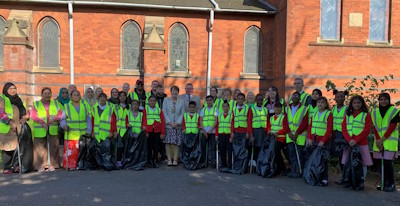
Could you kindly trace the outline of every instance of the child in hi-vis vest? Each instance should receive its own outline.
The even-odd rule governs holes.
[[[223,103],[222,108],[223,106],[223,112],[219,114],[217,122],[216,132],[215,134],[215,138],[218,143],[219,150],[221,159],[221,168],[231,168],[232,166],[232,149],[231,145],[233,136],[231,136],[231,135],[233,131],[233,115],[230,111],[229,103],[225,100]],[[228,160],[227,157],[227,152],[228,154]]]
[[[181,147],[181,160],[185,168],[189,170],[195,170],[200,168],[204,166],[204,162],[200,160],[202,156],[200,146],[201,146],[199,137],[200,119],[200,115],[196,111],[196,101],[189,101],[188,108],[189,112],[184,113],[184,117],[182,121],[182,131],[184,134],[184,136]]]

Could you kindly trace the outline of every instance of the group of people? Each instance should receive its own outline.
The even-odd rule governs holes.
[[[18,95],[16,86],[11,83],[5,84],[0,99],[0,143],[5,175],[19,170],[11,164],[11,157],[18,144],[16,138],[20,131],[20,126],[28,122],[32,131],[34,155],[33,166],[38,172],[53,171],[60,167],[59,145],[64,143],[63,167],[71,170],[78,169],[79,141],[82,136],[93,138],[99,143],[111,138],[116,140],[116,165],[122,169],[127,151],[124,145],[128,133],[137,138],[146,138],[147,166],[156,169],[159,161],[164,161],[169,166],[177,166],[180,159],[186,169],[196,169],[209,167],[238,174],[250,173],[255,163],[262,161],[265,142],[275,141],[273,165],[277,166],[273,176],[281,175],[296,178],[303,177],[305,167],[310,158],[310,153],[306,151],[322,148],[328,149],[330,156],[339,158],[343,166],[351,160],[349,155],[354,147],[358,147],[363,167],[362,182],[366,179],[367,167],[373,164],[368,145],[368,137],[372,127],[375,138],[373,150],[373,158],[382,159],[382,168],[384,179],[377,187],[385,191],[395,191],[393,161],[397,157],[399,133],[397,127],[400,120],[399,112],[390,102],[390,95],[382,92],[379,96],[379,108],[369,111],[363,97],[356,95],[351,97],[347,106],[346,101],[347,91],[334,91],[336,105],[330,110],[329,102],[319,89],[314,89],[311,95],[303,91],[303,79],[296,78],[293,85],[296,90],[287,101],[280,97],[276,87],[271,86],[265,94],[243,93],[238,89],[224,89],[218,98],[218,87],[212,87],[209,95],[203,99],[193,94],[193,85],[189,83],[185,85],[185,94],[180,94],[179,86],[171,86],[169,98],[164,92],[163,86],[156,80],[151,83],[151,91],[145,93],[143,80],[138,79],[132,92],[128,83],[124,83],[121,91],[113,87],[109,98],[100,87],[86,89],[83,97],[74,85],[60,89],[59,96],[53,100],[51,88],[43,88],[41,93],[42,99],[34,102],[30,112]],[[325,157],[324,171],[317,185],[324,186],[328,184],[327,158]],[[337,149],[340,141],[345,142],[347,146]],[[344,176],[337,184],[347,184]],[[352,189],[363,190],[363,183]],[[285,164],[283,155],[289,164]]]

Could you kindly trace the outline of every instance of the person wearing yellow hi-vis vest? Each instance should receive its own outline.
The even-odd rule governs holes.
[[[162,111],[159,107],[156,107],[156,96],[149,96],[149,105],[144,108],[143,113],[143,120],[146,128],[146,132],[148,153],[147,157],[148,165],[153,168],[158,168],[156,162],[158,155],[159,145],[160,139],[164,139],[165,133],[165,124],[164,115]]]
[[[230,112],[230,109],[228,101],[224,101],[223,105],[223,109],[220,113],[217,120],[217,125],[216,129],[215,138],[218,143],[218,147],[220,152],[221,158],[221,168],[231,168],[232,166],[232,149],[231,145],[232,141],[233,125],[234,125],[233,118],[233,113]],[[227,152],[228,154],[228,160],[227,157]]]
[[[317,103],[318,98],[322,96],[322,94],[321,90],[317,89],[314,89],[311,96],[311,104],[307,106],[309,107],[308,109],[308,113],[309,113],[308,117],[309,123],[310,121],[313,116],[315,112],[318,112]]]
[[[328,101],[326,97],[320,96],[317,100],[316,108],[317,106],[318,110],[313,115],[310,120],[308,127],[307,138],[307,146],[310,147],[318,145],[314,150],[309,149],[309,153],[305,155],[304,162],[307,162],[309,157],[316,148],[318,147],[322,149],[328,153],[329,151],[329,143],[330,137],[332,133],[333,127],[333,115],[329,110],[329,106]],[[319,174],[320,178],[312,185],[324,186],[328,186],[328,168],[327,157],[323,156],[319,157],[324,164],[323,172]]]
[[[330,155],[334,157],[338,157],[341,163],[341,158],[343,151],[340,146],[336,144],[339,142],[343,142],[345,141],[342,133],[342,123],[345,116],[346,111],[347,107],[348,106],[344,105],[345,99],[348,94],[348,91],[343,91],[333,90],[333,95],[335,96],[334,101],[335,99],[336,104],[332,109],[331,111],[333,116],[333,133],[331,143],[331,151]]]
[[[147,98],[146,93],[144,89],[144,83],[142,79],[138,79],[136,82],[136,88],[134,88],[134,91],[130,92],[128,95],[128,101],[130,104],[132,100],[136,100],[139,101],[139,111],[143,111],[145,109],[146,101],[148,101],[148,96]]]
[[[33,125],[34,129],[33,133],[34,141],[34,168],[40,172],[45,171],[46,168],[50,171],[54,171],[55,168],[59,168],[60,159],[59,152],[59,145],[58,132],[59,122],[62,116],[62,112],[59,107],[58,102],[51,99],[52,95],[51,89],[47,87],[43,88],[41,94],[43,98],[39,101],[34,102],[34,107],[31,113],[31,117],[34,122]],[[50,153],[50,165],[48,165],[48,152]],[[49,147],[50,151],[48,151],[48,144],[49,142]]]
[[[91,133],[92,129],[91,117],[90,110],[81,98],[80,93],[77,89],[71,92],[71,99],[68,104],[64,104],[64,108],[61,119],[60,123],[60,127],[65,131],[64,138],[65,142],[64,147],[63,163],[63,167],[66,168],[67,164],[66,158],[68,154],[68,169],[76,169],[77,165],[78,158],[79,152],[79,140],[82,135],[89,137]]]
[[[202,160],[210,162],[211,166],[212,169],[216,168],[216,150],[215,131],[217,123],[218,113],[218,108],[214,107],[214,100],[213,96],[209,95],[206,98],[207,103],[207,107],[205,107],[201,110],[200,115],[200,125],[203,134],[201,139],[202,145]],[[206,151],[206,144],[208,147],[208,151]],[[206,156],[207,153],[207,158]]]
[[[120,91],[118,95],[118,104],[114,104],[114,109],[116,114],[117,126],[117,167],[121,168],[122,164],[121,162],[124,149],[124,147],[123,138],[127,130],[126,125],[126,119],[130,110],[130,107],[127,100],[127,93],[123,91]]]
[[[218,88],[216,86],[212,86],[210,89],[210,94],[214,99],[214,107],[218,108],[219,109],[223,102],[222,98],[218,98]],[[206,108],[207,106],[207,101],[205,98],[203,101],[203,108]],[[222,107],[221,110],[219,111],[222,111]]]
[[[300,99],[299,101],[303,106],[308,107],[308,105],[310,105],[312,101],[311,95],[307,93],[303,90],[304,86],[304,82],[303,79],[298,77],[299,78],[295,78],[293,85],[294,88],[296,92],[298,92],[300,95]],[[293,103],[292,98],[291,96],[289,99],[289,104],[291,104]]]
[[[346,113],[345,117],[342,123],[342,132],[344,137],[348,143],[351,148],[357,145],[359,146],[363,167],[363,172],[362,181],[358,187],[352,189],[359,190],[364,190],[364,182],[367,172],[367,167],[373,164],[368,145],[368,135],[370,134],[372,121],[365,102],[363,97],[355,94],[350,100]],[[351,161],[351,159],[347,159],[350,151],[349,147],[346,147],[343,151],[342,160],[342,164],[346,164],[347,161]]]
[[[228,103],[229,107],[229,111],[232,112],[232,110],[235,106],[235,101],[231,99],[232,94],[232,90],[229,88],[225,88],[222,94],[221,102],[220,100],[217,106],[217,107],[219,111],[223,111],[223,104],[226,100]]]
[[[250,138],[252,146],[255,146],[253,147],[252,147],[249,145],[248,149],[250,155],[252,151],[252,148],[253,148],[254,148],[254,159],[257,163],[257,159],[262,145],[266,136],[267,128],[268,115],[268,111],[266,107],[263,107],[263,97],[261,94],[257,94],[255,98],[256,105],[250,108],[252,112],[252,126],[253,130],[252,134]]]
[[[201,123],[200,116],[197,112],[197,103],[194,101],[188,101],[188,112],[184,112],[182,123],[182,132],[184,135],[181,145],[181,154],[180,158],[185,168],[189,170],[195,170],[204,167],[204,161],[201,160],[202,156],[202,152],[200,147],[201,145],[200,141],[199,132],[201,128],[200,121]]]
[[[274,106],[276,103],[280,103],[282,106],[282,115],[285,112],[283,108],[287,107],[286,106],[284,99],[279,96],[278,88],[275,86],[270,86],[267,91],[262,105],[268,109],[268,118],[269,118],[275,115]]]
[[[248,106],[244,104],[245,99],[245,95],[243,93],[239,93],[236,100],[238,104],[233,108],[234,120],[234,132],[230,135],[233,135],[233,145],[232,143],[234,161],[232,171],[233,174],[243,174],[246,172],[248,160],[248,151],[246,147],[250,144],[248,141],[253,132],[252,127],[252,110]]]
[[[289,155],[291,167],[291,171],[288,175],[288,177],[292,177],[297,178],[301,177],[301,169],[303,165],[303,153],[302,151],[305,145],[306,140],[307,132],[306,132],[308,124],[308,107],[300,103],[300,93],[295,91],[292,95],[292,103],[287,106],[285,114],[287,120],[284,124],[285,130],[287,132],[286,139],[286,143],[288,143]]]
[[[96,139],[98,143],[99,143],[107,138],[109,138],[116,137],[117,129],[116,120],[116,116],[114,108],[113,108],[111,103],[107,102],[107,96],[104,92],[99,95],[99,100],[97,105],[96,103],[92,110],[92,137]]]
[[[390,95],[387,93],[381,93],[378,98],[379,102],[379,108],[375,109],[372,113],[372,119],[375,137],[375,141],[373,147],[373,157],[376,159],[383,159],[383,164],[384,170],[384,174],[382,174],[384,179],[384,186],[383,190],[387,192],[392,192],[396,191],[394,180],[393,159],[397,157],[398,148],[399,132],[397,126],[400,121],[399,110],[394,106],[390,104]],[[376,189],[381,190],[381,185]]]

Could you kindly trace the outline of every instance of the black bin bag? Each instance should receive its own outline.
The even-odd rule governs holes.
[[[21,130],[19,135],[18,136],[18,141],[20,153],[19,155],[21,160],[21,168],[17,167],[19,166],[18,153],[18,149],[15,150],[13,154],[11,164],[11,168],[14,172],[18,172],[16,171],[21,170],[21,173],[27,173],[32,171],[33,169],[33,146],[32,133],[30,128],[28,124],[26,123],[25,123],[21,125]]]
[[[234,159],[232,171],[233,174],[244,174],[246,170],[248,161],[248,151],[246,147],[246,142],[245,133],[235,133],[233,140],[232,148],[233,150],[233,159]]]
[[[267,177],[269,178],[274,176],[276,170],[275,155],[276,139],[274,135],[267,135],[265,139],[261,148],[261,150],[258,156],[256,170],[258,175],[263,177]]]
[[[146,133],[142,132],[139,134],[134,134],[131,129],[128,129],[123,138],[122,138],[124,142],[124,153],[122,165],[122,168],[128,170],[136,170],[136,171],[144,169],[147,161],[147,146],[145,134]]]
[[[327,180],[326,176],[328,168],[328,164],[327,160],[329,156],[330,152],[328,147],[324,146],[320,147],[314,144],[313,146],[309,147],[308,146],[308,150],[312,151],[305,164],[303,172],[303,178],[307,184],[315,186],[318,185],[322,185],[322,182],[324,179]]]
[[[364,181],[362,175],[363,177],[363,165],[361,155],[360,148],[357,144],[356,146],[350,148],[346,161],[343,168],[343,173],[342,178],[344,185],[352,188],[356,190],[363,188]]]
[[[95,150],[95,156],[98,167],[107,171],[115,170],[117,169],[116,162],[115,154],[116,146],[116,139],[114,138],[109,138],[109,137],[104,140],[103,140],[99,143],[97,143],[97,146]]]
[[[77,169],[82,170],[92,169],[96,169],[97,162],[93,161],[94,158],[90,158],[90,146],[92,141],[96,141],[96,140],[84,135],[82,135],[79,139],[79,152],[77,165]]]
[[[201,161],[202,154],[201,149],[201,145],[200,136],[197,134],[184,134],[184,137],[181,146],[180,150],[181,150],[180,154],[180,158],[184,166],[187,170],[196,170],[204,167],[205,166],[204,161]]]

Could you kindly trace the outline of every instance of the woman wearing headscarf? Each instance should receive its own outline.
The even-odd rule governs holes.
[[[399,132],[397,129],[397,125],[400,121],[399,110],[394,107],[390,102],[390,95],[387,93],[381,93],[379,96],[379,108],[374,110],[372,113],[373,128],[375,136],[375,140],[373,148],[373,157],[376,159],[383,159],[381,166],[384,169],[380,171],[383,171],[383,186],[378,183],[376,189],[381,190],[384,186],[383,190],[386,192],[392,192],[396,191],[394,180],[393,159],[397,158],[398,144]]]
[[[62,115],[62,110],[60,109],[57,101],[51,99],[52,95],[51,89],[47,87],[43,88],[41,93],[42,99],[38,101],[34,102],[34,107],[31,113],[31,117],[34,122],[34,130],[33,134],[34,140],[34,168],[40,172],[47,170],[52,171],[59,167],[60,160],[59,151],[58,126]],[[48,154],[50,154],[50,164],[49,166],[48,159]]]
[[[109,97],[108,102],[113,103],[111,104],[118,105],[119,103],[119,92],[117,88],[113,88],[110,93],[110,99]]]
[[[3,94],[0,95],[0,150],[2,150],[2,161],[4,170],[3,171],[4,174],[11,174],[14,165],[12,165],[12,156],[16,148],[18,143],[17,138],[17,134],[16,132],[20,133],[20,122],[23,123],[29,118],[29,116],[23,102],[17,94],[17,88],[13,83],[7,82],[3,89]]]
[[[89,106],[92,107],[96,104],[97,100],[96,101],[95,93],[93,89],[89,87],[90,88],[87,88],[84,94],[84,99],[86,103],[88,103]]]
[[[124,148],[124,145],[122,139],[124,136],[127,130],[126,125],[126,119],[128,114],[130,110],[130,105],[128,104],[127,93],[124,91],[120,91],[118,97],[118,103],[114,105],[116,117],[117,125],[117,167],[121,167],[122,165],[121,160],[122,162],[122,156]]]
[[[56,99],[59,105],[60,110],[62,111],[64,110],[64,106],[70,102],[69,92],[73,92],[72,91],[68,91],[68,89],[64,87],[62,87],[59,91],[59,95]],[[59,143],[60,145],[64,145],[64,130],[61,128],[59,128]]]

